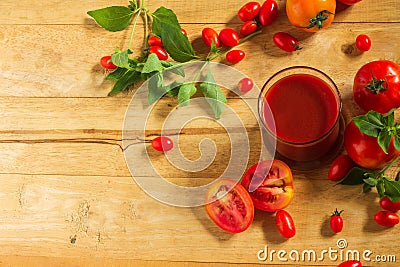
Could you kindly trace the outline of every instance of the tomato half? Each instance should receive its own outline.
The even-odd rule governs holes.
[[[336,267],[362,267],[362,263],[360,261],[356,260],[351,260],[343,262]]]
[[[274,212],[278,210],[283,209],[291,203],[294,194],[292,173],[289,167],[283,162],[279,160],[273,160],[271,165],[271,161],[263,161],[255,164],[247,170],[242,179],[242,184],[246,190],[249,190],[250,184],[253,179],[262,180],[261,185],[254,191],[249,193],[256,208],[262,210],[269,212]]]
[[[361,1],[363,0],[339,0],[339,2],[340,2],[347,5],[352,5]]]
[[[295,26],[304,31],[309,32],[316,32],[323,28],[328,27],[332,22],[334,18],[335,14],[336,4],[336,0],[287,0],[286,5],[286,10],[289,21]]]
[[[239,183],[235,185],[235,181],[228,179],[220,179],[208,190],[206,197],[206,203],[205,207],[207,213],[214,223],[222,229],[228,232],[235,233],[243,232],[249,227],[253,220],[254,216],[254,206],[250,196],[246,189]],[[228,193],[229,188],[233,188],[229,191]]]
[[[395,225],[399,224],[400,219],[398,215],[392,212],[388,211],[380,211],[374,215],[374,220],[380,225],[386,227],[391,227]]]
[[[385,60],[379,60],[368,63],[361,67],[355,76],[354,80],[353,91],[354,100],[360,107],[366,111],[373,110],[382,113],[388,113],[391,109],[400,107],[400,66],[391,61]]]
[[[370,169],[376,169],[380,167],[394,159],[399,153],[395,148],[392,141],[388,149],[388,154],[385,153],[379,145],[377,141],[377,138],[369,136],[361,132],[352,120],[346,128],[344,134],[344,145],[349,157],[358,165],[365,168]]]
[[[286,238],[292,238],[296,233],[294,222],[290,214],[287,212],[283,210],[279,210],[276,214],[276,224],[281,235]]]

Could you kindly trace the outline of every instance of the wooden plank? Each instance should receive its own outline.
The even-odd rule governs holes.
[[[397,254],[392,249],[399,241],[395,232],[397,228],[383,229],[373,222],[373,215],[379,208],[376,193],[362,194],[360,187],[335,186],[328,180],[309,180],[315,174],[305,173],[295,173],[296,196],[292,205],[288,208],[295,220],[297,229],[297,236],[286,241],[280,237],[275,227],[273,215],[257,211],[253,224],[245,233],[234,235],[224,233],[210,221],[203,207],[193,208],[176,208],[162,204],[151,198],[135,185],[130,177],[38,175],[0,175],[3,182],[0,196],[2,217],[0,221],[0,241],[1,255],[14,255],[50,257],[65,257],[90,259],[95,257],[137,260],[150,260],[225,263],[272,263],[268,261],[262,262],[257,259],[257,252],[267,245],[270,249],[299,250],[314,250],[320,253],[322,249],[337,248],[336,243],[340,238],[345,238],[349,245],[345,250],[372,250],[374,255]],[[341,234],[335,236],[330,232],[328,224],[330,212],[336,208],[344,209],[345,227]],[[296,266],[331,265],[336,263],[327,259],[322,262],[285,262]],[[186,184],[197,184],[203,181],[199,179],[186,179]],[[272,264],[282,263],[276,257]],[[397,266],[387,262],[387,266]]]
[[[104,80],[105,74],[98,62],[101,56],[112,53],[117,45],[122,48],[127,46],[128,32],[109,33],[93,25],[83,27],[76,25],[2,25],[0,29],[0,53],[2,57],[0,61],[0,96],[37,97],[106,97],[114,83]],[[233,67],[251,77],[259,87],[275,72],[287,66],[300,65],[307,65],[316,67],[330,75],[338,84],[341,89],[346,91],[351,89],[352,79],[359,67],[367,62],[378,59],[386,59],[400,62],[399,54],[400,48],[400,36],[392,33],[400,31],[400,24],[340,24],[334,25],[327,30],[314,35],[305,34],[286,25],[272,25],[264,33],[245,43],[241,47],[246,53],[246,59]],[[302,50],[294,53],[286,53],[275,47],[272,41],[272,35],[278,31],[287,31],[300,39]],[[353,46],[357,34],[366,33],[372,38],[372,50],[363,54],[357,54]],[[205,53],[204,45],[199,38],[203,25],[191,24],[186,27],[196,50]],[[136,53],[140,53],[141,40],[139,36],[132,49]],[[119,94],[117,97],[129,97],[131,94]],[[256,72],[253,59],[258,59]],[[216,29],[222,29],[225,25],[216,25]],[[321,65],[321,58],[323,54],[325,64]],[[30,48],[28,54],[26,47]]]
[[[14,1],[8,0],[3,0],[0,5],[0,13],[10,15],[0,18],[0,24],[92,24],[93,22],[86,14],[87,11],[101,8],[113,5],[120,5],[127,6],[129,1],[123,0],[112,0],[89,1],[67,0],[61,3],[56,0],[33,1],[23,0],[19,1],[17,8]],[[161,1],[146,1],[146,5],[149,10],[153,11],[162,5],[175,11],[180,21],[186,23],[241,23],[235,14],[244,3],[242,0],[225,1],[220,2],[212,1],[198,1],[188,4],[182,4],[182,1],[176,0],[165,0]],[[352,7],[338,13],[337,17],[335,21],[340,22],[399,22],[399,18],[393,10],[397,10],[400,8],[398,0],[373,1],[369,0],[365,0]],[[277,0],[281,13],[282,20],[286,20],[285,11],[285,0]]]

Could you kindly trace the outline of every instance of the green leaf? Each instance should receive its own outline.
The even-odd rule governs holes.
[[[130,5],[129,3],[129,8],[132,10],[136,10],[137,9],[137,5],[136,1],[129,1]]]
[[[156,54],[150,54],[148,57],[146,62],[143,67],[142,72],[146,74],[156,72],[160,72],[164,69],[161,63]]]
[[[379,133],[378,138],[378,143],[379,145],[386,154],[388,153],[388,149],[390,145],[392,137],[387,128],[385,128]]]
[[[148,88],[149,92],[148,95],[148,101],[149,105],[153,104],[166,94],[168,90],[168,88],[164,86],[163,81],[163,77],[161,72],[158,72],[151,77],[148,82]]]
[[[358,167],[353,167],[343,179],[338,182],[338,184],[347,185],[356,185],[363,184],[365,179],[369,178],[367,176],[369,172],[367,169],[365,169]]]
[[[216,118],[220,118],[222,111],[223,113],[224,106],[226,102],[226,99],[223,93],[219,87],[219,86],[215,84],[215,81],[210,69],[209,68],[204,82],[200,84],[200,89],[205,97],[206,97],[208,102],[212,109]]]
[[[379,137],[378,136],[381,130],[385,127],[383,115],[374,111],[370,111],[365,115],[352,118],[355,124],[358,128],[359,128],[361,132],[369,136],[375,137]]]
[[[118,68],[112,72],[111,73],[107,75],[105,79],[107,80],[111,80],[116,81],[120,79],[128,70],[124,68]]]
[[[400,183],[395,181],[390,180],[386,178],[383,178],[384,189],[385,189],[384,195],[388,197],[393,201],[398,202],[396,201],[400,201]]]
[[[376,186],[378,182],[377,179],[376,179],[372,177],[369,177],[363,180],[364,182],[365,183],[371,186],[371,187],[375,187]]]
[[[400,133],[397,133],[394,139],[394,146],[396,149],[396,150],[400,151]]]
[[[111,59],[114,65],[118,66],[119,67],[127,69],[131,69],[131,67],[129,57],[128,55],[133,53],[128,49],[124,51],[119,51],[113,54]]]
[[[178,96],[180,88],[183,84],[183,83],[175,81],[173,82],[169,85],[168,86],[168,94],[172,95],[173,96]]]
[[[174,63],[176,62],[165,61],[161,61],[161,64],[167,69],[165,70],[171,71],[171,72],[181,76],[181,77],[185,77],[185,73],[182,64]]]
[[[376,186],[378,194],[379,194],[380,198],[383,198],[385,194],[385,188],[383,180],[379,180]]]
[[[180,29],[180,25],[176,16],[174,12],[170,9],[166,8],[162,6],[156,10],[152,15],[153,19],[152,26],[152,32],[154,35],[161,36],[161,32],[162,24],[168,24],[171,26],[176,27]]]
[[[373,186],[370,185],[366,183],[364,183],[363,188],[363,193],[366,193],[370,191]]]
[[[389,111],[384,117],[384,122],[385,122],[384,124],[389,126],[393,126],[394,124],[394,120],[395,118],[394,113],[396,109],[393,109]]]
[[[94,18],[97,23],[98,24],[105,29],[109,31],[115,32],[116,31],[120,31],[126,28],[130,23],[134,13],[127,7],[123,6],[112,6],[96,10],[88,11],[87,14],[93,18]]]
[[[109,94],[109,95],[113,95],[123,91],[127,89],[130,86],[141,79],[141,77],[140,72],[139,72],[132,70],[128,70],[125,74],[121,76],[115,84],[112,90]]]
[[[197,89],[194,83],[186,83],[181,86],[180,87],[178,95],[178,104],[181,106],[185,106],[189,104],[189,101],[192,96],[197,92]]]

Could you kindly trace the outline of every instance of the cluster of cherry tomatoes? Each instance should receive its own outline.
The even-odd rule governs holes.
[[[149,46],[148,53],[149,54],[155,54],[161,60],[166,60],[170,57],[169,56],[167,52],[164,48],[161,38],[155,35],[150,35],[148,38],[147,42]],[[182,28],[181,31],[183,35],[187,36],[187,34],[186,30]]]

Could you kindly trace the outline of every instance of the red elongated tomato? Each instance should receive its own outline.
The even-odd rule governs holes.
[[[358,49],[363,52],[369,51],[371,47],[371,40],[368,35],[362,34],[360,35],[358,35],[356,39],[356,45],[357,49]]]
[[[233,29],[229,28],[226,28],[220,31],[219,37],[221,41],[225,46],[232,47],[238,45],[240,38],[238,33]]]
[[[156,54],[159,59],[162,60],[167,60],[168,58],[168,54],[166,50],[162,47],[158,46],[151,46],[149,49],[148,53],[151,54]]]
[[[374,220],[380,225],[386,227],[391,227],[398,224],[399,222],[399,216],[396,214],[392,212],[388,211],[380,211],[374,215]]]
[[[169,138],[165,136],[161,136],[154,138],[152,141],[152,146],[155,150],[163,152],[171,151],[169,150],[173,149],[173,141]]]
[[[117,66],[113,64],[111,60],[111,56],[105,56],[101,58],[100,62],[101,66],[105,68],[105,69],[112,70],[116,69],[117,67]]]
[[[245,56],[245,52],[241,50],[230,50],[226,55],[226,60],[231,63],[237,63],[243,60]]]
[[[347,5],[352,5],[361,1],[363,0],[339,0],[339,2],[340,2]]]
[[[242,7],[239,9],[238,14],[239,19],[240,19],[245,22],[253,19],[257,16],[259,12],[261,7],[259,3],[257,2],[252,2],[254,1],[246,3],[243,7]]]
[[[339,181],[345,177],[348,173],[355,165],[355,164],[351,158],[347,155],[340,155],[333,161],[329,170],[328,175],[328,179],[332,181]]]
[[[256,22],[254,21],[246,21],[242,26],[240,30],[240,34],[243,36],[245,36],[249,35],[253,33],[257,30],[258,26]]]
[[[238,82],[238,86],[239,90],[240,91],[244,93],[248,92],[253,89],[254,83],[250,78],[243,78]]]
[[[275,0],[266,0],[263,4],[260,10],[259,15],[259,21],[262,26],[265,26],[270,24],[275,21],[279,13],[278,6]]]
[[[400,210],[400,201],[394,202],[390,200],[387,196],[384,196],[380,201],[380,206],[385,210],[393,212],[396,212]]]
[[[210,28],[204,28],[202,31],[202,39],[205,45],[211,47],[212,43],[213,41],[216,47],[220,47],[220,39],[218,34],[214,29]]]
[[[339,267],[362,267],[362,263],[360,261],[356,260],[350,260],[348,261],[342,262],[342,263],[337,266]]]
[[[249,227],[253,220],[254,216],[254,206],[250,196],[240,183],[235,184],[235,181],[228,179],[219,179],[208,191],[206,197],[206,203],[205,207],[208,215],[215,224],[225,231],[232,233],[237,233],[245,231]],[[230,192],[228,188],[232,188]]]
[[[277,32],[279,33],[275,33],[273,37],[273,41],[276,46],[281,49],[288,52],[292,52],[301,49],[299,45],[299,43],[297,39],[291,35],[287,33],[283,32]]]
[[[148,44],[150,47],[153,46],[158,46],[163,47],[163,44],[161,38],[160,38],[157,36],[154,35],[148,38]]]
[[[330,219],[330,224],[331,228],[334,233],[338,233],[342,231],[343,227],[343,218],[341,217],[341,213],[344,211],[340,211],[340,212],[336,209],[332,215]]]
[[[281,235],[286,238],[292,238],[296,233],[295,225],[293,219],[289,213],[283,210],[279,210],[276,214],[276,224]]]

